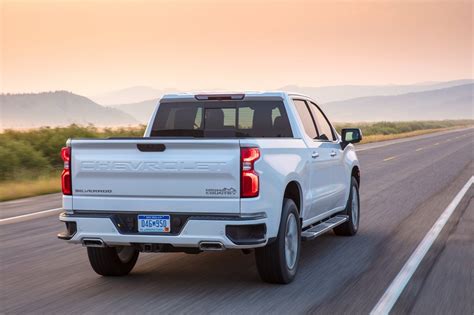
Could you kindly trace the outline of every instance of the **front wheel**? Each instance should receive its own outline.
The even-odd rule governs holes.
[[[98,274],[104,276],[123,276],[129,274],[135,265],[139,255],[139,251],[133,247],[129,246],[119,246],[117,247],[106,247],[102,248],[92,247],[88,247],[87,250],[90,263],[94,271]]]
[[[271,283],[287,284],[291,282],[295,277],[297,270],[300,253],[301,233],[301,227],[297,208],[292,199],[284,199],[281,220],[277,237],[275,241],[266,246],[255,250],[256,263],[259,274],[263,281]]]
[[[338,226],[333,229],[336,235],[348,236],[352,236],[356,234],[359,227],[360,209],[359,188],[357,180],[353,176],[351,179],[351,188],[348,201],[347,202],[346,208],[341,214],[347,215],[349,219],[344,223]]]

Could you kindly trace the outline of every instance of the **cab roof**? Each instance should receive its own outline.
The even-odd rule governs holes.
[[[308,97],[301,94],[283,91],[244,91],[242,92],[198,92],[180,93],[166,94],[162,96],[161,100],[171,101],[184,100],[202,100],[239,100],[261,98],[275,98],[284,99],[290,96],[297,96]]]

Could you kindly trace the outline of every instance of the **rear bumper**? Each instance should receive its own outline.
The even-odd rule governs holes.
[[[59,219],[67,225],[67,232],[60,233],[58,237],[71,243],[82,243],[84,239],[100,239],[107,245],[113,246],[118,245],[147,244],[167,244],[177,247],[198,247],[203,242],[212,242],[221,243],[224,248],[235,249],[241,249],[265,246],[268,242],[267,229],[267,216],[263,213],[246,216],[231,216],[208,214],[176,215],[182,222],[178,225],[172,226],[171,233],[137,233],[132,223],[124,221],[124,218],[130,220],[138,214],[132,213],[124,217],[123,213],[88,213],[61,214]],[[129,228],[124,228],[124,224],[130,223]]]

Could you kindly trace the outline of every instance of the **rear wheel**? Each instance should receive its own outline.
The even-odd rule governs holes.
[[[283,284],[290,283],[295,277],[297,270],[300,252],[301,234],[300,222],[297,208],[294,202],[290,199],[284,199],[281,220],[278,235],[275,241],[262,248],[257,248],[255,251],[256,262],[258,271],[262,280],[271,283],[278,283]]]
[[[87,248],[89,260],[92,267],[95,272],[103,276],[123,276],[128,274],[132,270],[136,263],[139,254],[138,250],[130,246],[121,246],[117,247],[106,247],[102,248],[92,247]]]
[[[358,230],[360,217],[360,211],[359,188],[358,183],[354,176],[351,179],[351,189],[346,207],[346,209],[341,214],[347,215],[350,218],[346,222],[338,226],[333,229],[336,235],[348,236],[352,236],[356,234]]]

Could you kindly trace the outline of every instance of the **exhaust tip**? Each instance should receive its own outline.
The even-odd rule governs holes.
[[[81,240],[83,241],[82,242],[83,246],[88,247],[106,247],[105,243],[101,239],[89,238],[85,238]]]
[[[224,245],[220,242],[200,242],[199,245],[199,249],[203,251],[220,251],[225,250],[225,249]]]

